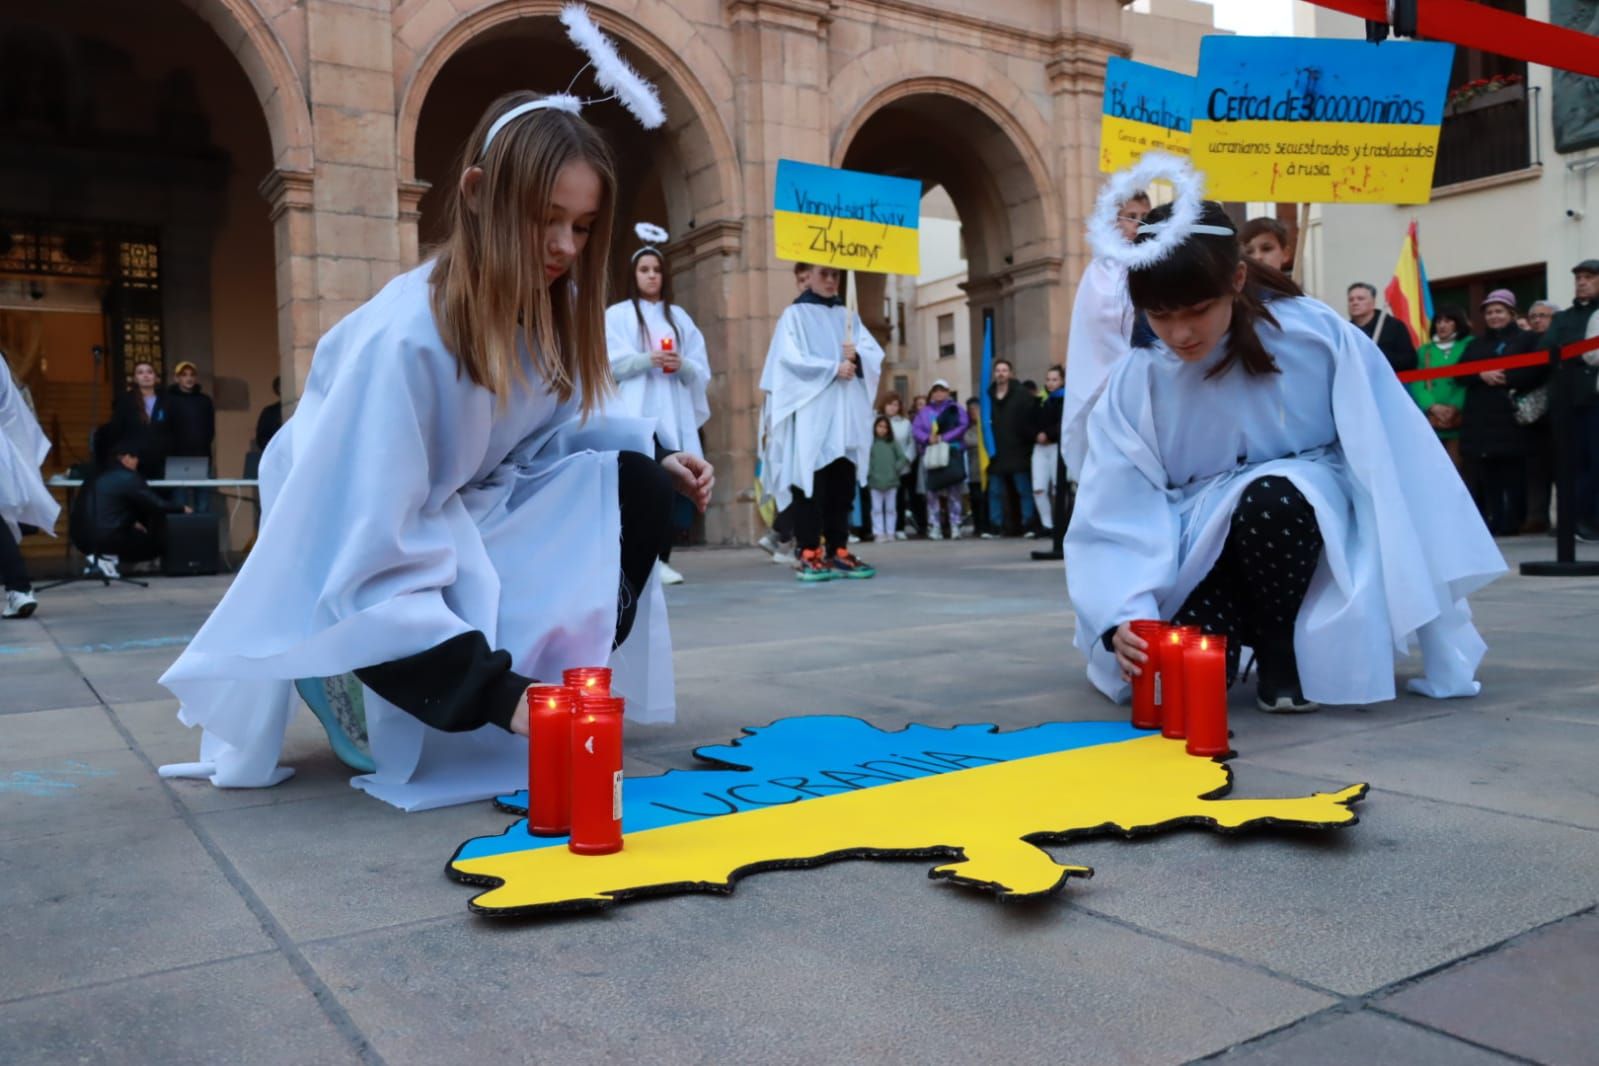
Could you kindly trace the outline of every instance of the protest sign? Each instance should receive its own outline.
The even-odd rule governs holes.
[[[919,212],[922,187],[919,181],[825,167],[785,159],[779,160],[774,192],[774,232],[777,258],[867,272],[914,275],[919,273]]]
[[[1113,56],[1107,63],[1102,115],[1099,167],[1102,172],[1114,172],[1132,165],[1147,150],[1156,149],[1183,156],[1190,154],[1190,119],[1196,78]]]

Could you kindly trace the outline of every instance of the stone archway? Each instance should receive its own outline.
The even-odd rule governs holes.
[[[1058,359],[1065,315],[1057,309],[1062,262],[1059,205],[1044,157],[1026,126],[1027,109],[1003,105],[992,93],[967,82],[945,77],[911,77],[878,90],[853,111],[834,139],[834,165],[918,179],[926,189],[943,187],[959,212],[968,275],[964,287],[970,312],[968,349],[974,360],[980,350],[985,311],[993,313],[997,351],[1014,361],[1020,374],[1041,377],[1044,368]],[[878,284],[868,280],[862,285],[861,306],[877,306]]]

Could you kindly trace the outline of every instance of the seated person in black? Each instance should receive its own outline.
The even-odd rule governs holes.
[[[112,577],[118,562],[134,563],[152,559],[162,554],[167,513],[191,513],[191,508],[166,500],[151,489],[138,471],[139,461],[138,445],[121,441],[110,449],[111,466],[92,475],[74,499],[68,530],[73,544]]]

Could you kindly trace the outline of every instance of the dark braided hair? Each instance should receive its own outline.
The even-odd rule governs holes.
[[[1128,271],[1128,291],[1134,308],[1144,313],[1176,310],[1225,296],[1234,296],[1226,354],[1206,375],[1207,379],[1225,373],[1237,361],[1247,373],[1257,375],[1281,372],[1257,335],[1257,324],[1263,321],[1275,327],[1279,324],[1266,305],[1270,297],[1303,297],[1303,290],[1286,275],[1272,268],[1243,258],[1235,235],[1190,234],[1170,255],[1149,266]],[[1233,230],[1233,223],[1217,202],[1203,202],[1199,223]],[[1144,220],[1148,226],[1170,219],[1171,205],[1155,207]],[[1244,289],[1234,295],[1233,282],[1240,261],[1247,265]],[[1154,239],[1154,233],[1139,233],[1135,244]]]

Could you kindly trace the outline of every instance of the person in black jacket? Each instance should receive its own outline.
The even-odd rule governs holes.
[[[69,533],[72,543],[89,558],[90,563],[110,577],[118,576],[118,562],[135,563],[155,558],[162,553],[167,513],[190,513],[193,509],[165,499],[152,490],[138,471],[139,457],[137,445],[127,441],[111,447],[112,465],[93,474],[82,487],[74,501],[69,523]]]
[[[1589,353],[1563,364],[1560,387],[1569,390],[1572,406],[1571,441],[1564,446],[1578,450],[1578,477],[1574,496],[1577,536],[1586,541],[1599,541],[1599,360],[1594,353]],[[1544,346],[1565,346],[1595,335],[1594,319],[1599,313],[1599,259],[1585,259],[1573,268],[1574,298],[1572,306],[1556,314],[1542,342]]]
[[[1039,535],[1050,535],[1058,539],[1060,531],[1056,530],[1060,515],[1060,495],[1061,481],[1059,470],[1062,464],[1060,443],[1064,403],[1064,369],[1053,365],[1045,373],[1045,393],[1034,408],[1031,480]]]
[[[166,398],[159,389],[159,377],[153,363],[141,360],[133,368],[134,387],[117,398],[114,405],[112,420],[97,431],[95,460],[100,467],[110,466],[114,459],[105,448],[113,444],[129,444],[136,448],[139,459],[139,472],[146,480],[156,480],[162,477],[169,440],[169,427]]]
[[[272,388],[275,399],[274,403],[264,406],[258,416],[253,444],[256,451],[262,453],[282,426],[282,410],[280,384],[280,378],[275,376],[272,382]]]
[[[169,428],[169,457],[201,458],[206,460],[205,477],[212,475],[211,457],[215,431],[214,405],[212,399],[204,393],[199,384],[195,363],[183,361],[175,367],[175,383],[169,388],[165,397]],[[183,488],[175,491],[176,498],[202,511],[209,509],[210,489]]]
[[[1368,283],[1358,281],[1347,289],[1347,300],[1350,320],[1377,344],[1396,373],[1416,369],[1418,365],[1418,357],[1414,341],[1405,325],[1377,307],[1377,289]]]
[[[1032,423],[1037,400],[1035,395],[1026,392],[1014,378],[1013,369],[1008,360],[998,359],[993,364],[993,382],[989,389],[991,400],[990,415],[994,446],[988,469],[989,530],[981,534],[987,539],[1009,531],[1007,516],[1009,495],[1017,496],[1020,515],[1020,532],[1030,530],[1035,520],[1030,480],[1031,455],[1033,442]]]
[[[1527,428],[1515,420],[1515,397],[1545,383],[1549,368],[1542,364],[1513,370],[1492,370],[1464,377],[1466,396],[1462,413],[1461,454],[1467,466],[1468,482],[1489,530],[1499,537],[1520,533],[1526,510],[1526,459],[1529,441]],[[1534,350],[1537,337],[1517,327],[1515,297],[1507,290],[1493,290],[1482,305],[1486,329],[1477,333],[1461,358],[1461,365]]]

